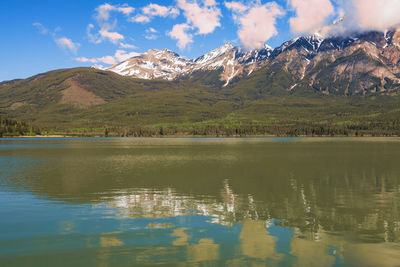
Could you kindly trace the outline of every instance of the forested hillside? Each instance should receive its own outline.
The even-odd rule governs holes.
[[[0,137],[14,136],[29,135],[36,135],[41,134],[41,130],[38,128],[24,122],[19,121],[12,119],[7,118],[6,116],[0,115]]]
[[[224,136],[275,135],[345,135],[398,135],[400,128],[400,97],[396,94],[377,93],[373,94],[348,96],[328,95],[299,86],[297,92],[287,92],[282,83],[286,74],[282,73],[282,79],[270,80],[265,68],[226,87],[218,86],[218,72],[198,72],[189,77],[175,81],[153,80],[141,80],[91,68],[80,68],[53,71],[22,80],[0,83],[0,111],[12,118],[31,123],[41,128],[42,133],[50,132],[70,135],[127,136],[197,135]],[[23,132],[30,132],[29,126],[25,125]]]

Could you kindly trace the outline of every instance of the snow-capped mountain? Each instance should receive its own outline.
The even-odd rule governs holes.
[[[204,55],[192,60],[186,59],[171,51],[166,49],[160,50],[150,50],[138,56],[133,57],[127,60],[112,66],[107,69],[121,75],[144,79],[162,79],[173,80],[181,76],[190,74],[195,71],[204,70],[222,70],[221,77],[221,81],[224,81],[226,85],[235,77],[246,73],[250,73],[258,67],[257,63],[267,60],[271,55],[273,49],[267,45],[261,49],[246,51],[240,47],[235,47],[228,43]]]
[[[186,59],[167,49],[159,50],[152,49],[154,50],[149,50],[145,53],[131,58],[115,65],[111,66],[108,70],[115,72],[121,75],[144,79],[163,79],[172,80],[191,69],[193,65],[192,61]]]
[[[210,52],[195,59],[186,59],[169,50],[150,50],[138,56],[128,59],[107,69],[122,75],[145,79],[160,79],[173,80],[184,76],[188,76],[197,71],[220,71],[220,79],[226,87],[235,78],[244,77],[263,67],[272,69],[268,75],[275,75],[277,69],[281,69],[290,74],[291,85],[287,89],[291,91],[313,70],[313,74],[309,79],[309,85],[321,90],[326,90],[322,86],[319,76],[323,72],[319,69],[332,65],[332,69],[329,75],[333,75],[333,81],[347,77],[349,82],[358,86],[373,86],[374,80],[380,80],[383,88],[389,78],[391,84],[400,83],[400,32],[396,30],[382,32],[365,32],[346,37],[334,36],[325,38],[318,33],[293,39],[274,49],[266,45],[262,48],[248,51],[240,47],[235,47],[228,43]],[[369,59],[358,60],[357,64],[350,64],[347,60],[352,60],[351,55],[355,55],[356,51],[362,51]],[[371,77],[370,81],[363,80],[355,82],[353,78],[366,73]],[[335,60],[343,58],[341,68],[335,67],[331,64],[340,64]],[[359,93],[360,88],[354,91]]]

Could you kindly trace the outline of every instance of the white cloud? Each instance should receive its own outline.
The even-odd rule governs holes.
[[[222,15],[220,10],[217,6],[216,2],[213,0],[203,0],[203,4],[199,4],[197,0],[193,0],[189,2],[188,0],[177,0],[178,7],[184,11],[184,16],[186,17],[188,25],[193,26],[198,29],[196,34],[208,34],[213,32],[216,28],[221,26],[220,22],[220,18]]]
[[[177,46],[181,49],[183,49],[189,44],[193,42],[193,37],[191,34],[187,33],[187,30],[189,30],[193,28],[189,25],[185,23],[182,24],[178,24],[174,25],[173,29],[167,34],[172,38],[178,40]]]
[[[78,57],[74,59],[76,61],[84,63],[90,63],[94,64],[97,63],[101,63],[109,65],[113,65],[133,57],[140,55],[139,53],[135,52],[131,52],[129,53],[124,50],[117,50],[113,56],[105,56],[97,58]]]
[[[135,9],[136,8],[131,7],[126,4],[125,5],[121,5],[115,6],[107,3],[99,6],[95,9],[97,13],[95,16],[96,20],[100,23],[103,21],[108,21],[110,18],[110,13],[113,11],[122,13],[127,16],[131,14]]]
[[[339,17],[343,18],[342,22],[333,25],[329,24],[324,27],[322,33],[328,35],[339,36],[345,36],[353,34],[356,32],[360,32],[374,30],[383,31],[394,28],[400,28],[400,16],[397,14],[400,9],[400,0],[338,0],[338,8],[337,13]]]
[[[243,45],[248,49],[261,48],[265,43],[267,41],[278,33],[276,27],[276,18],[284,14],[284,12],[280,6],[275,2],[269,2],[265,4],[260,4],[260,2],[253,2],[250,6],[246,7],[242,4],[238,2],[225,2],[225,6],[233,11],[233,17],[236,23],[240,25],[239,27],[238,35]]]
[[[155,40],[159,38],[159,36],[154,34],[147,34],[143,36],[148,40]]]
[[[118,11],[122,13],[127,16],[131,14],[135,9],[135,8],[125,5],[118,7]]]
[[[186,48],[188,44],[193,43],[193,35],[189,31],[197,30],[195,34],[204,35],[212,33],[216,28],[221,26],[220,21],[220,17],[222,16],[221,11],[217,6],[216,0],[202,0],[199,4],[199,0],[177,0],[178,7],[183,10],[183,13],[186,19],[186,23],[178,24],[174,25],[172,29],[168,34],[171,38],[178,40],[177,46],[181,49]]]
[[[128,20],[132,22],[143,23],[143,24],[148,23],[152,20],[152,18],[157,16],[167,18],[165,17],[169,17],[176,18],[180,13],[178,9],[174,7],[170,6],[164,6],[156,4],[151,3],[146,6],[142,8],[141,9],[141,13],[136,15]]]
[[[112,56],[105,56],[97,59],[99,63],[100,62],[106,64],[113,65],[117,63],[116,59]]]
[[[289,21],[292,32],[298,34],[313,33],[321,29],[326,23],[329,17],[333,14],[335,10],[330,0],[289,0],[290,5],[294,8],[296,12],[296,16],[289,19]]]
[[[157,33],[159,32],[155,29],[151,27],[147,29],[146,32],[149,33]]]
[[[46,35],[49,33],[49,30],[42,25],[41,23],[37,22],[36,22],[31,25],[35,26],[38,29],[41,34]]]
[[[242,13],[246,11],[247,11],[248,7],[243,4],[240,2],[233,1],[231,2],[226,2],[224,3],[226,7],[227,8],[231,10],[236,13]]]
[[[138,48],[134,45],[126,43],[120,42],[119,46],[123,48],[131,49],[135,49]]]
[[[177,8],[170,6],[163,6],[156,4],[150,3],[150,4],[142,8],[143,15],[144,14],[150,16],[154,16],[167,17],[169,16],[174,18],[174,17],[178,16],[180,12],[179,11]]]
[[[62,38],[55,39],[56,44],[61,48],[64,49],[68,50],[73,53],[76,54],[78,49],[80,45],[81,44],[73,42],[71,39],[64,37],[60,37]]]
[[[207,6],[212,6],[216,5],[216,1],[214,0],[204,0],[204,5]]]
[[[97,32],[93,33],[92,31],[96,28],[93,24],[89,24],[87,27],[87,34],[88,40],[92,43],[97,44],[101,43],[106,40],[110,41],[112,43],[117,44],[122,40],[126,38],[122,35],[122,34],[112,30],[115,28],[115,23],[113,24],[104,23]]]
[[[96,9],[97,14],[95,16],[96,20],[101,21],[105,21],[109,20],[110,16],[110,12],[115,8],[112,5],[108,4],[105,4],[98,6]]]
[[[356,19],[360,28],[370,30],[385,30],[390,28],[395,27],[400,25],[400,0],[352,0],[352,3],[354,7],[352,10],[348,10],[350,16],[354,16]]]
[[[94,58],[78,57],[74,59],[77,60],[75,61],[86,63],[97,63],[98,61],[98,59]]]
[[[64,50],[66,50],[74,54],[76,54],[80,46],[80,44],[76,42],[74,42],[70,39],[66,37],[57,37],[57,32],[58,32],[62,31],[60,27],[58,27],[54,30],[53,31],[49,30],[40,23],[36,22],[32,24],[32,25],[37,28],[42,35],[48,35],[52,37],[57,46]]]
[[[92,33],[92,29],[96,28],[95,27],[93,24],[89,24],[86,29],[87,34],[89,42],[96,44],[101,43],[102,41],[102,40],[99,36],[99,34],[94,34]]]
[[[143,36],[148,40],[155,40],[159,38],[158,34],[157,36],[158,31],[155,29],[151,27],[145,30],[146,34]]]
[[[150,18],[148,16],[142,15],[138,15],[130,19],[131,22],[143,23],[143,24],[145,23],[149,23],[150,22]]]
[[[105,29],[101,29],[99,32],[100,36],[104,39],[108,39],[111,42],[115,44],[117,44],[119,41],[124,39],[124,36],[120,34],[117,32],[111,32]]]
[[[97,7],[95,10],[96,12],[94,16],[95,20],[96,20],[99,27],[98,33],[91,33],[96,28],[93,24],[89,24],[87,28],[87,34],[89,41],[93,43],[98,44],[104,41],[104,40],[108,40],[114,44],[118,44],[120,40],[124,39],[124,36],[120,33],[116,32],[115,29],[117,26],[117,19],[113,23],[109,23],[111,16],[111,12],[121,13],[128,17],[130,15],[134,12],[135,8],[131,7],[127,4],[121,5],[112,5],[107,3]]]

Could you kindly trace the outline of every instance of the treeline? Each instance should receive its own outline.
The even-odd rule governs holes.
[[[400,122],[396,124],[392,122],[388,124],[352,125],[342,125],[338,126],[326,124],[322,125],[304,124],[280,125],[263,125],[245,124],[234,126],[221,124],[219,125],[189,126],[184,127],[180,126],[151,126],[113,127],[109,127],[93,129],[87,129],[79,131],[74,131],[58,132],[58,134],[78,136],[93,136],[116,137],[151,137],[174,136],[201,136],[224,137],[268,136],[286,136],[290,137],[303,136],[391,136],[400,136]]]
[[[174,136],[199,136],[222,137],[270,136],[285,136],[289,137],[304,136],[400,136],[400,118],[378,121],[379,120],[344,124],[332,123],[321,124],[293,123],[280,123],[269,125],[265,125],[248,122],[242,122],[239,124],[200,124],[168,126],[137,126],[123,127],[119,126],[92,128],[82,128],[65,130],[41,128],[34,126],[29,123],[23,122],[0,115],[0,137],[15,136],[54,135],[89,137],[97,136],[100,137],[151,137]]]
[[[27,123],[12,119],[2,115],[0,115],[0,137],[14,136],[31,135],[39,135],[41,132],[40,128],[32,126],[32,125]]]

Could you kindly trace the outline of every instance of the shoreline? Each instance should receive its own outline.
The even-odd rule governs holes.
[[[349,138],[358,139],[369,139],[373,138],[382,139],[400,139],[400,136],[374,136],[370,135],[360,136],[344,136],[339,135],[335,136],[297,136],[286,136],[264,135],[259,135],[237,136],[215,136],[209,135],[205,136],[201,135],[175,135],[153,136],[142,136],[138,137],[132,136],[110,136],[106,137],[93,135],[94,136],[66,135],[36,135],[34,136],[6,136],[0,137],[0,139],[27,138],[25,139],[32,138],[42,139],[49,138],[60,138],[58,139],[67,138],[72,138],[87,139],[91,138],[114,139],[114,138],[121,139],[246,139],[269,138],[280,138],[284,139],[287,138],[294,139],[298,138],[317,139],[333,139],[338,138],[351,139]]]

